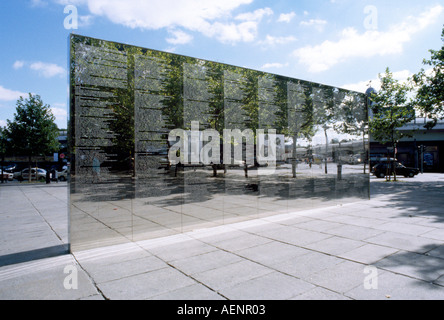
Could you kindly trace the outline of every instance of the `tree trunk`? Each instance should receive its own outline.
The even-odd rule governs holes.
[[[30,184],[31,180],[31,173],[32,159],[30,155],[28,158],[28,181]]]
[[[396,160],[395,162],[396,156],[396,143],[394,143],[393,146],[393,169],[394,181],[397,181],[396,172]]]
[[[328,148],[328,141],[327,130],[325,127],[324,130],[326,141],[326,146],[325,163],[325,174],[328,174],[327,162]]]
[[[297,135],[296,133],[293,137],[292,160],[292,174],[293,178],[296,178],[296,174],[297,158],[297,153],[296,155],[297,147],[296,148],[297,140]]]

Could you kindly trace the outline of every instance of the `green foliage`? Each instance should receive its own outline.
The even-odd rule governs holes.
[[[6,132],[5,128],[4,128],[0,126],[0,155],[4,155],[6,152],[6,145],[7,141]]]
[[[50,109],[50,106],[43,103],[39,95],[33,95],[30,93],[27,99],[20,97],[16,104],[17,106],[13,121],[7,120],[6,134],[12,152],[18,155],[22,155],[31,157],[47,155],[58,150],[59,144],[57,140],[58,132],[58,128],[54,122],[55,118]]]
[[[443,42],[441,49],[437,51],[433,50],[429,50],[431,56],[430,60],[424,59],[423,62],[424,65],[432,67],[431,72],[427,72],[423,69],[417,74],[413,75],[413,82],[418,88],[415,100],[415,103],[419,111],[432,120],[432,121],[428,123],[426,127],[430,129],[436,125],[437,121],[444,118],[444,28],[443,28],[441,37]]]
[[[393,75],[387,67],[385,75],[379,75],[381,82],[381,88],[378,93],[374,94],[370,97],[373,102],[373,117],[370,121],[370,131],[374,139],[382,143],[390,142],[394,144],[402,138],[406,136],[411,136],[411,133],[397,130],[414,119],[415,114],[408,98],[408,94],[411,89],[407,84],[401,83],[393,78]]]

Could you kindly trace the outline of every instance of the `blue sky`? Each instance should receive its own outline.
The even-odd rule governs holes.
[[[0,0],[0,38],[2,42],[0,53],[0,126],[6,125],[6,119],[13,119],[17,99],[29,92],[40,95],[45,103],[51,106],[60,128],[66,128],[68,81],[67,71],[68,55],[68,37],[71,32],[83,35],[230,64],[364,92],[370,79],[376,88],[378,74],[383,73],[388,66],[398,79],[403,80],[423,67],[422,60],[430,57],[428,49],[441,49],[441,33],[444,23],[444,0],[415,1],[409,0],[372,0],[362,1],[340,0],[309,1],[283,0],[54,0]]]

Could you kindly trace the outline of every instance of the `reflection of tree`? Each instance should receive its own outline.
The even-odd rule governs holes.
[[[336,120],[335,106],[334,95],[335,89],[327,87],[317,87],[314,93],[314,120],[315,124],[323,129],[325,137],[325,144],[324,167],[324,171],[326,175],[328,172],[328,136],[327,132],[333,125]]]
[[[308,83],[300,81],[296,82],[290,81],[288,83],[288,134],[292,137],[293,143],[293,150],[292,173],[293,177],[296,177],[297,155],[297,140],[301,137],[311,140],[314,134],[314,120],[313,107],[312,86]]]
[[[200,130],[213,129],[220,133],[220,139],[223,140],[223,129],[250,129],[255,135],[258,129],[275,129],[277,133],[293,139],[293,158],[296,159],[298,139],[312,140],[318,128],[324,129],[326,154],[324,158],[327,162],[328,146],[327,129],[332,128],[339,132],[355,134],[352,132],[363,131],[362,122],[344,101],[345,91],[321,85],[256,71],[193,58],[77,36],[73,36],[75,53],[74,77],[75,85],[87,87],[97,94],[86,104],[104,112],[102,131],[109,135],[110,144],[103,148],[107,154],[113,155],[113,165],[120,169],[131,169],[131,161],[139,152],[149,156],[148,148],[153,146],[169,149],[168,133],[173,129],[190,130],[192,121],[200,121]],[[296,177],[296,162],[292,162],[292,176]],[[150,166],[155,166],[153,157],[145,163]],[[86,115],[94,121],[93,111]],[[93,126],[84,131],[91,131]]]
[[[343,111],[343,119],[342,127],[338,128],[341,132],[359,137],[362,137],[363,146],[361,155],[364,163],[364,175],[366,172],[366,166],[368,159],[368,149],[366,146],[366,137],[368,134],[368,111],[365,105],[365,97],[359,94],[352,92],[348,92],[344,100]]]

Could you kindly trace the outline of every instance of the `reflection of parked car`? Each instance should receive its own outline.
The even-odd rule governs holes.
[[[402,175],[406,177],[413,177],[419,173],[419,169],[407,167],[398,162],[393,161],[389,163],[385,162],[381,162],[377,164],[373,167],[372,171],[375,176],[379,178],[384,178],[387,174],[387,165],[388,167],[388,171],[389,175],[393,175],[393,168],[395,168],[397,176],[398,175]]]
[[[38,180],[42,181],[46,180],[46,170],[39,168],[31,168],[31,180]],[[28,180],[29,178],[29,169],[25,169],[21,171],[17,177],[18,180]]]
[[[10,164],[10,165],[3,167],[3,169],[5,172],[14,173],[14,170],[15,172],[18,168],[16,164]]]
[[[68,177],[68,169],[64,169],[64,170],[57,172],[57,176],[58,180],[62,181],[66,181]]]
[[[14,176],[12,175],[14,174],[6,171],[0,170],[0,175],[2,176],[3,180],[7,180],[12,181]]]
[[[363,162],[362,158],[360,154],[356,154],[354,155],[342,156],[339,158],[341,162],[341,163],[345,164],[349,164],[354,165],[363,163]]]

